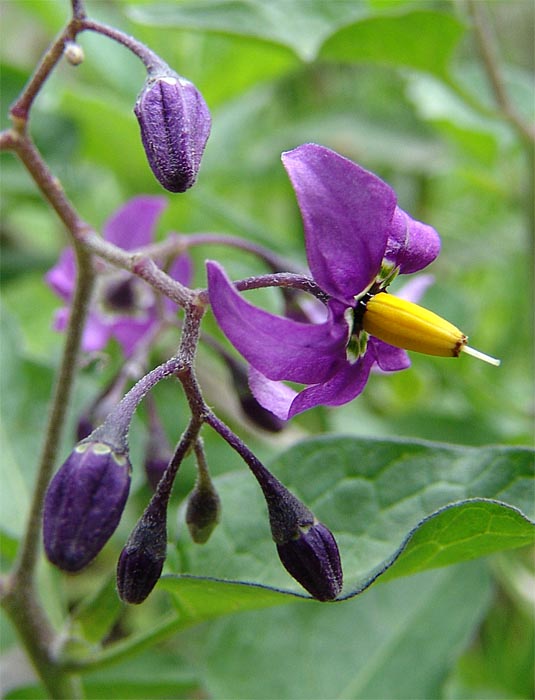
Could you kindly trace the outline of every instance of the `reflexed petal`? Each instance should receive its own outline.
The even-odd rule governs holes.
[[[391,221],[396,205],[395,193],[388,185],[374,175],[327,148],[314,144],[305,144],[281,156],[295,191],[303,219],[308,262],[314,278],[320,287],[338,299],[350,302],[355,295],[361,292],[372,282],[379,270],[386,246]]]
[[[324,381],[334,374],[345,360],[345,347],[348,329],[345,322],[334,322],[332,314],[324,324],[304,324],[269,313],[250,304],[237,292],[221,266],[210,260],[207,265],[210,300],[217,322],[230,341],[249,363],[269,378],[275,380],[282,379],[304,383],[315,383]]]
[[[380,370],[387,372],[403,370],[409,367],[411,363],[410,359],[406,351],[400,348],[395,347],[376,338],[370,337],[368,341],[368,352],[374,356]]]
[[[82,349],[86,352],[93,352],[101,350],[106,346],[112,333],[112,327],[101,322],[98,316],[94,313],[90,313],[87,320],[82,339]]]
[[[76,275],[76,266],[74,252],[72,248],[66,248],[61,253],[57,263],[45,274],[45,280],[56,294],[65,301],[69,301],[74,291]]]
[[[249,385],[252,392],[259,404],[282,420],[287,420],[291,405],[297,394],[297,392],[280,381],[272,381],[250,366],[249,369]]]
[[[395,263],[399,267],[402,274],[412,273],[422,269],[434,261],[440,251],[440,239],[438,234],[432,227],[411,218],[408,214],[397,206],[390,230],[385,257]]]
[[[145,195],[132,198],[114,214],[108,219],[103,228],[103,235],[106,240],[126,250],[130,250],[147,245],[153,240],[154,229],[158,219],[167,205],[166,197]]]
[[[167,272],[172,278],[186,286],[190,286],[193,278],[193,261],[188,253],[183,253],[174,259]],[[164,304],[169,312],[173,312],[177,309],[177,305],[167,297],[164,297]]]
[[[152,316],[144,320],[140,320],[124,317],[124,320],[113,323],[111,335],[116,338],[122,347],[125,357],[130,357],[136,349],[136,345],[149,330],[154,323],[154,319]]]
[[[429,274],[423,274],[415,277],[406,282],[398,289],[394,292],[397,297],[415,303],[419,303],[426,291],[434,282],[434,276]]]
[[[352,400],[362,392],[368,380],[369,375],[374,362],[373,353],[367,352],[354,364],[347,363],[327,382],[309,387],[300,392],[293,402],[289,412],[288,419],[304,411],[320,405],[333,406],[342,405]]]

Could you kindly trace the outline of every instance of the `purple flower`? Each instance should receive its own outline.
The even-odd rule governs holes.
[[[214,314],[224,333],[250,364],[250,386],[258,401],[283,420],[318,405],[340,406],[361,394],[374,364],[384,371],[404,370],[410,363],[406,352],[364,332],[362,322],[368,292],[375,294],[385,289],[397,273],[412,273],[424,268],[438,256],[440,241],[435,229],[413,219],[398,207],[394,191],[378,177],[327,148],[314,144],[306,144],[283,154],[282,159],[296,194],[304,225],[307,258],[314,281],[330,296],[324,322],[311,324],[303,323],[269,313],[252,305],[237,292],[221,266],[211,260],[207,264],[209,293]],[[308,385],[299,393],[283,384],[282,380]]]
[[[102,350],[112,337],[118,341],[127,357],[132,354],[137,344],[158,321],[157,300],[151,288],[143,281],[124,271],[108,268],[98,278],[94,297],[82,338],[82,349],[88,352]],[[106,240],[126,250],[133,250],[147,245],[152,241],[156,223],[166,206],[166,198],[157,196],[139,196],[130,200],[105,223],[103,233]],[[74,293],[76,270],[73,248],[67,248],[61,253],[58,263],[46,274],[46,281],[56,294],[68,304],[55,314],[54,328],[62,332],[67,325],[69,314],[69,304]],[[172,264],[168,272],[173,278],[187,285],[191,276],[191,262],[189,256],[182,254]],[[165,302],[167,310],[172,311],[177,307],[167,298]]]

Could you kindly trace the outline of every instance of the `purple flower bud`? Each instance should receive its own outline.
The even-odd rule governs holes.
[[[186,522],[193,541],[198,544],[203,544],[207,542],[210,536],[220,519],[221,510],[220,499],[211,481],[207,483],[204,482],[196,485],[194,489],[189,496],[186,513]]]
[[[155,433],[151,432],[147,444],[145,454],[144,467],[147,480],[152,490],[156,491],[157,486],[173,455],[163,431]]]
[[[87,565],[101,550],[115,530],[120,520],[129,492],[131,466],[126,452],[119,451],[102,441],[86,441],[78,444],[51,481],[47,490],[44,503],[44,545],[48,559],[61,569],[71,572],[78,571]]]
[[[192,83],[170,70],[149,76],[137,100],[134,111],[140,125],[142,141],[149,164],[155,176],[164,188],[172,192],[184,192],[194,184],[200,165],[201,158],[211,129],[211,117],[207,106],[201,94]]]
[[[321,601],[333,600],[342,590],[343,577],[339,551],[335,540],[329,529],[315,518],[314,514],[266,470],[261,477],[261,485],[267,502],[273,539],[276,544],[279,556],[284,567],[313,597]]]
[[[157,493],[153,498],[132,532],[119,558],[117,569],[117,589],[122,600],[130,604],[140,604],[148,597],[159,579],[165,561],[167,540],[166,515],[167,497],[162,497]]]
[[[289,573],[315,598],[321,601],[333,600],[341,592],[343,577],[339,552],[337,544],[330,530],[320,522],[316,521],[307,528],[300,528],[296,537],[282,544],[277,544],[277,550],[282,563]]]

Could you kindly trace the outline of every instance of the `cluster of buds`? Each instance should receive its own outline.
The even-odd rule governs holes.
[[[114,408],[103,423],[77,445],[52,480],[46,492],[44,506],[44,546],[48,559],[61,569],[71,573],[79,572],[97,556],[118,526],[128,497],[131,477],[131,466],[128,445],[128,432],[135,408],[156,383],[180,370],[179,360],[173,358],[143,377]],[[140,604],[150,594],[161,575],[167,552],[167,509],[174,480],[181,462],[193,442],[199,476],[187,502],[186,521],[192,540],[199,544],[205,544],[221,518],[220,500],[209,473],[202,441],[196,434],[183,437],[172,456],[153,406],[149,411],[152,436],[146,461],[158,461],[158,469],[152,469],[152,486],[156,491],[123,548],[117,565],[117,587],[120,598],[129,604]],[[244,457],[261,487],[267,503],[272,534],[281,562],[290,574],[317,600],[331,600],[339,594],[342,584],[342,573],[338,548],[330,531],[257,460],[246,451]],[[158,437],[163,440],[159,454],[155,453]]]

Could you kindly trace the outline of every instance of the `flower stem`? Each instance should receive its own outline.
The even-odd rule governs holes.
[[[94,20],[88,19],[83,19],[80,26],[79,31],[93,31],[109,38],[127,48],[142,61],[150,74],[162,68],[170,70],[165,62],[155,53],[141,42],[129,35],[115,28]]]

